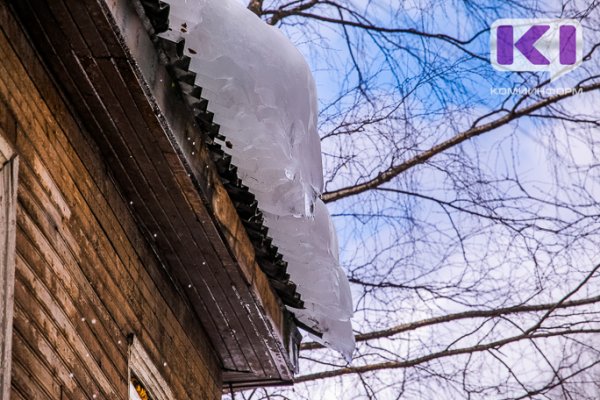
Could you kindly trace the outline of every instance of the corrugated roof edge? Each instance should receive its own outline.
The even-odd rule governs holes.
[[[207,110],[209,101],[202,97],[202,88],[194,84],[196,74],[188,70],[191,59],[183,54],[185,39],[178,34],[169,30],[169,4],[160,0],[140,0],[149,21],[148,31],[156,45],[163,52],[168,70],[177,83],[181,95],[188,105],[200,129],[205,133],[204,140],[209,150],[222,182],[230,197],[253,245],[259,266],[267,276],[272,287],[284,304],[294,308],[303,308],[304,304],[294,284],[287,273],[287,264],[277,247],[272,244],[272,238],[268,236],[268,229],[264,224],[264,218],[255,197],[243,183],[237,174],[237,167],[231,163],[231,158],[215,140],[227,143],[226,138],[219,133],[219,125],[213,122],[213,113]]]

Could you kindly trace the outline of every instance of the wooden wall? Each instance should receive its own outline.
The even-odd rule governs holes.
[[[128,399],[128,334],[134,334],[178,399],[215,399],[220,397],[221,373],[213,351],[202,329],[190,315],[189,305],[158,263],[137,228],[128,209],[129,205],[119,194],[94,144],[82,129],[46,72],[6,5],[0,1],[0,108],[14,116],[14,142],[19,158],[13,346],[11,399]]]

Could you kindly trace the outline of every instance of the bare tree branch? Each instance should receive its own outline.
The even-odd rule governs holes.
[[[345,375],[370,372],[387,369],[393,369],[413,367],[437,359],[466,354],[471,354],[486,351],[492,349],[498,349],[508,344],[526,340],[531,340],[548,338],[560,336],[564,336],[584,334],[595,334],[600,333],[600,329],[581,329],[579,330],[560,330],[541,333],[525,333],[518,335],[487,343],[461,348],[444,350],[413,359],[401,361],[393,361],[354,367],[349,367],[312,374],[302,375],[295,378],[296,383],[311,381]]]
[[[538,110],[580,93],[593,91],[600,88],[600,82],[573,88],[573,90],[544,99],[522,108],[518,109],[507,110],[505,115],[493,121],[469,129],[456,135],[449,139],[432,147],[409,159],[397,165],[393,165],[373,178],[365,182],[324,193],[321,197],[324,202],[333,202],[344,198],[362,193],[375,188],[416,166],[422,164],[437,155],[465,141],[503,126],[515,120],[528,115]]]
[[[316,343],[302,344],[300,381],[314,384],[239,393],[243,399],[312,399],[334,394],[347,400],[434,398],[442,400],[522,399],[593,400],[600,398],[600,294],[595,266],[600,254],[600,122],[596,105],[600,98],[600,71],[596,53],[600,46],[600,1],[551,3],[534,0],[491,0],[450,2],[439,0],[356,2],[348,0],[247,0],[248,8],[269,24],[277,26],[296,43],[314,71],[321,104],[318,122],[325,172],[325,199],[338,229],[341,262],[351,281],[355,311],[353,321],[358,344],[352,365]],[[581,65],[558,81],[551,81],[545,72],[499,72],[491,69],[489,57],[490,27],[495,19],[506,17],[576,19],[585,27],[585,51]]]
[[[487,310],[476,310],[468,311],[430,318],[398,325],[387,329],[355,335],[355,341],[360,342],[391,337],[395,335],[428,326],[466,319],[499,317],[512,314],[527,313],[546,311],[569,308],[598,303],[600,302],[600,296],[592,297],[578,300],[534,305],[519,305],[510,307],[498,308]],[[324,347],[318,342],[301,343],[301,350],[312,350]]]

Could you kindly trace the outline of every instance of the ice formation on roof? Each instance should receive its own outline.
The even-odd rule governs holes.
[[[326,207],[319,197],[323,189],[322,161],[317,127],[317,104],[315,83],[308,66],[302,55],[279,30],[266,24],[235,0],[167,0],[171,7],[170,28],[186,38],[185,54],[192,58],[189,69],[197,74],[195,84],[203,88],[202,95],[209,101],[208,108],[214,115],[214,122],[221,126],[220,132],[232,143],[232,148],[226,148],[238,170],[238,174],[256,197],[270,235],[287,262],[291,280],[296,283],[306,306],[303,310],[291,309],[300,321],[323,334],[322,342],[350,359],[354,346],[351,324],[352,302],[348,280],[339,265],[338,246],[334,227]]]

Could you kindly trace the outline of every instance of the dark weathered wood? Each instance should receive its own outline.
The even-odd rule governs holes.
[[[72,366],[80,371],[91,367],[90,373],[96,379],[105,382],[120,382],[127,378],[126,347],[122,346],[119,352],[116,344],[104,339],[109,336],[102,328],[102,319],[96,316],[84,300],[84,296],[74,299],[68,299],[68,294],[61,284],[60,275],[54,277],[50,276],[59,268],[61,261],[58,255],[54,253],[52,249],[42,245],[42,250],[37,250],[31,242],[42,242],[46,241],[40,232],[35,230],[33,222],[25,214],[19,214],[19,220],[24,229],[18,233],[18,244],[20,252],[19,277],[31,294],[22,294],[21,298],[38,299],[40,305],[32,308],[32,304],[24,304],[30,307],[31,319],[42,318],[34,316],[39,310],[46,308],[50,314],[49,321],[45,323],[46,335],[52,336],[52,321],[56,321],[67,336],[72,337],[62,348],[65,356],[72,351],[81,358],[81,362]],[[87,354],[93,357],[103,368],[93,369],[96,364],[87,362]],[[46,267],[46,276],[40,278],[41,273],[31,268]],[[67,290],[72,290],[78,286],[69,286]],[[52,293],[47,292],[46,287],[52,288]],[[45,264],[48,259],[53,265]],[[39,253],[44,249],[48,253]],[[96,321],[93,325],[91,321]]]
[[[115,394],[115,388],[111,386],[104,376],[103,372],[96,367],[95,374],[87,369],[87,365],[93,365],[85,353],[78,355],[70,349],[72,345],[62,336],[54,316],[46,314],[45,310],[46,304],[36,303],[38,307],[33,314],[27,306],[17,304],[15,312],[15,337],[24,342],[37,355],[36,368],[44,369],[44,374],[51,374],[62,389],[65,397],[73,398],[86,398],[95,393],[100,394],[106,398],[124,398]],[[22,295],[33,295],[20,280],[17,286],[17,291],[23,291]],[[24,362],[24,357],[20,356],[25,369],[38,374],[40,379],[44,376],[37,371],[32,371],[31,362]],[[96,383],[103,380],[101,386]]]
[[[13,362],[15,385],[25,391],[28,399],[38,399],[49,400],[60,399],[61,393],[61,386],[59,382],[43,364],[37,356],[37,349],[31,347],[25,338],[21,337],[18,332],[15,332],[13,352],[20,354],[19,359]],[[91,397],[82,397],[85,399],[90,399]]]
[[[2,130],[2,134],[3,140],[5,140],[10,144],[14,144],[16,140],[16,130],[17,132],[16,120],[14,116],[6,104],[6,102],[0,95],[0,129]],[[3,154],[2,157],[3,158],[2,165],[6,159],[10,155],[6,154],[7,155]],[[9,150],[10,153],[14,152],[14,150]]]

